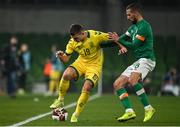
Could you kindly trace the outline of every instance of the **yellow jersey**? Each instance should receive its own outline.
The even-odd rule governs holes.
[[[66,54],[70,55],[71,54],[74,52],[77,52],[79,55],[76,61],[85,63],[86,64],[91,64],[98,65],[102,66],[103,60],[103,53],[101,48],[100,47],[100,43],[106,41],[108,41],[108,33],[104,33],[99,31],[89,30],[87,30],[87,39],[82,42],[77,42],[73,40],[73,38],[70,39],[66,47]]]

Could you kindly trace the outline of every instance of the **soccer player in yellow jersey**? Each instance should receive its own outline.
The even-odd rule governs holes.
[[[70,32],[71,38],[67,44],[65,53],[62,51],[58,51],[57,54],[58,57],[61,61],[66,62],[70,59],[72,52],[76,52],[80,55],[79,56],[75,61],[75,62],[70,65],[64,72],[60,82],[59,89],[59,96],[50,107],[54,109],[54,108],[63,107],[64,105],[64,97],[69,87],[70,81],[70,80],[74,79],[77,80],[80,76],[84,76],[85,80],[83,85],[81,94],[78,100],[75,112],[73,113],[71,118],[71,122],[76,122],[78,121],[78,117],[83,109],[89,97],[89,93],[93,87],[95,87],[100,77],[102,69],[103,59],[103,53],[101,49],[101,43],[105,41],[109,41],[109,35],[110,34],[92,30],[84,30],[84,29],[81,25],[77,24],[73,24],[70,28]],[[121,50],[123,53],[127,51],[125,47],[121,47]]]

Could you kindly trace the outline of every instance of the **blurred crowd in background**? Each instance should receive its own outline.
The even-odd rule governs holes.
[[[176,68],[171,68],[164,76],[162,81],[161,90],[160,89],[161,93],[159,94],[164,95],[168,95],[179,96],[180,94],[180,75]]]
[[[3,78],[5,80],[1,80],[0,87],[1,87],[1,93],[3,93],[6,87],[6,90],[7,94],[11,97],[15,97],[17,89],[18,87],[18,92],[22,94],[24,93],[25,88],[27,79],[27,75],[30,69],[31,65],[31,55],[29,50],[28,49],[28,45],[25,43],[24,43],[19,46],[18,43],[18,39],[14,36],[13,35],[10,39],[9,43],[2,48],[1,51],[0,55],[1,71],[1,79]],[[5,86],[5,88],[2,87]]]
[[[15,98],[17,94],[20,95],[24,95],[27,91],[27,82],[31,68],[32,62],[32,57],[27,44],[23,43],[19,44],[18,39],[16,36],[12,36],[9,41],[4,46],[0,48],[0,95],[4,95],[6,94],[11,97]],[[45,61],[43,71],[42,69],[44,76],[44,81],[46,84],[47,89],[47,93],[45,93],[46,96],[50,96],[56,94],[57,86],[64,68],[64,66],[62,62],[57,59],[55,54],[57,50],[57,46],[56,45],[52,45],[50,56],[49,55]],[[35,57],[37,56],[32,56]]]

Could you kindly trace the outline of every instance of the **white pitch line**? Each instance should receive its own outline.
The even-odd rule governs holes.
[[[45,113],[37,115],[38,116],[34,116],[25,120],[9,126],[7,127],[15,127],[22,126],[23,125],[31,122],[44,117],[49,115],[52,114],[52,111]],[[64,107],[66,109],[76,106],[76,102],[74,102]],[[92,97],[90,97],[89,101],[93,100],[101,96],[98,94],[93,95]]]

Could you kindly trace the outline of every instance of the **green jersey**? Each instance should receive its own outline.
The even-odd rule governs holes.
[[[131,25],[128,29],[125,34],[121,35],[119,39],[119,43],[120,43],[125,46],[125,47],[130,48],[134,51],[135,57],[138,59],[143,58],[147,58],[152,60],[155,61],[155,57],[153,47],[153,36],[151,27],[149,23],[143,19],[135,24]]]

